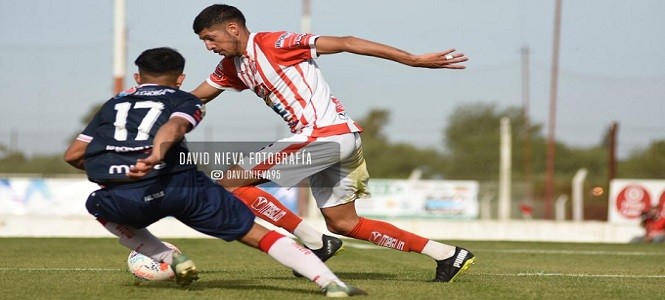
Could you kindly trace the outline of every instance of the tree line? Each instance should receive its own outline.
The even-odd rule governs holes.
[[[526,137],[530,139],[530,165],[534,180],[538,181],[544,178],[547,141],[542,131],[542,124],[530,124],[527,133],[524,129],[525,120],[523,112],[520,108],[511,107],[501,110],[494,104],[474,103],[457,107],[451,115],[447,117],[448,126],[441,131],[440,139],[443,150],[424,147],[418,147],[402,142],[392,142],[383,130],[390,121],[390,111],[383,109],[374,109],[358,121],[364,130],[362,135],[364,151],[372,178],[407,178],[415,169],[419,169],[425,178],[442,178],[454,180],[471,180],[490,181],[499,179],[499,146],[500,142],[499,127],[501,118],[506,117],[511,120],[512,140],[512,174],[514,180],[523,180],[526,173],[524,155]],[[607,138],[599,137],[598,145],[588,147],[572,147],[556,141],[556,154],[555,168],[557,178],[566,179],[572,177],[579,168],[586,168],[589,172],[588,179],[600,182],[607,180],[609,161]],[[645,148],[637,150],[617,162],[617,178],[665,179],[665,140],[654,141]],[[19,151],[9,152],[6,146],[0,144],[0,173],[30,173],[47,175],[58,174],[70,174],[78,172],[63,162],[60,154],[38,155],[29,157]],[[86,124],[98,108],[96,105],[81,121]]]
[[[392,142],[383,130],[390,121],[390,111],[383,109],[374,109],[358,121],[363,128],[363,146],[368,168],[372,178],[407,178],[417,169],[424,179],[477,180],[484,184],[498,181],[499,169],[500,120],[505,117],[510,118],[512,134],[512,182],[521,183],[531,191],[535,199],[542,198],[544,187],[547,143],[542,124],[529,124],[525,126],[526,121],[522,109],[517,107],[499,108],[495,104],[473,103],[457,107],[447,118],[449,124],[439,133],[442,149],[418,147],[402,142]],[[588,169],[587,186],[602,188],[606,192],[600,195],[593,194],[590,198],[606,204],[609,181],[609,148],[607,136],[599,137],[598,143],[590,147],[572,147],[560,142],[555,142],[555,194],[570,193],[570,180],[580,168]],[[616,178],[665,179],[665,139],[653,142],[645,148],[637,150],[616,162]],[[60,154],[27,156],[20,152],[10,152],[0,144],[0,173],[29,173],[47,176],[58,174],[83,174],[64,163]],[[97,106],[81,119],[83,125],[87,123],[97,110]],[[525,147],[528,138],[530,146]]]

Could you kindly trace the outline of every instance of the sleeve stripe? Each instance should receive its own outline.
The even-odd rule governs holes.
[[[225,87],[218,84],[209,78],[207,78],[206,81],[207,83],[217,89],[222,90],[231,90],[236,92],[240,92],[242,90],[231,87]]]
[[[216,83],[209,78],[207,78],[206,81],[208,84],[216,88],[217,89],[223,89],[225,88],[220,85]]]
[[[194,127],[196,127],[198,124],[195,119],[191,116],[185,113],[179,112],[175,112],[169,117],[171,118],[176,117],[180,117],[185,119],[190,122],[193,126]]]
[[[93,137],[83,134],[79,134],[75,139],[83,142],[90,143],[92,141]]]
[[[317,35],[318,36],[314,36],[310,37],[309,41],[311,52],[311,57],[315,59],[316,58],[318,58],[317,52],[315,44],[316,40],[319,36]]]

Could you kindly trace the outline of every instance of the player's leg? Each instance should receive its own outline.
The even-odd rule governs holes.
[[[248,206],[255,215],[274,225],[285,229],[290,232],[294,232],[298,226],[303,220],[299,216],[292,212],[277,199],[269,193],[257,187],[256,185],[268,181],[254,176],[247,178],[226,178],[216,181]],[[226,173],[241,172],[245,170],[241,167],[235,164]]]
[[[344,286],[319,258],[310,251],[292,240],[274,231],[270,231],[254,222],[255,217],[248,207],[226,190],[209,179],[205,174],[198,172],[198,177],[195,184],[188,185],[192,188],[180,188],[167,191],[167,198],[164,204],[165,209],[173,212],[174,216],[187,225],[200,232],[228,241],[238,240],[245,244],[264,251],[280,263],[304,273],[310,279],[324,288],[333,283],[333,290]]]
[[[255,223],[252,227],[239,241],[249,246],[259,249],[267,254],[280,263],[294,270],[315,283],[319,286],[326,296],[333,297],[342,297],[368,294],[363,290],[346,284],[339,279],[313,252],[275,231],[270,231],[264,227]]]
[[[271,194],[255,186],[268,180],[255,177],[257,176],[234,178],[226,176],[217,182],[230,191],[239,199],[247,205],[255,215],[276,226],[283,228],[300,239],[304,245],[311,249],[324,261],[331,257],[342,248],[342,241],[335,237],[323,234],[290,210]],[[247,160],[245,164],[232,166],[227,174],[235,172],[240,173],[245,170],[264,170],[269,169],[273,174],[277,171],[280,178],[268,178],[284,187],[291,187],[296,185],[304,179],[335,162],[334,160],[321,163],[316,162],[316,157],[320,156],[312,146],[316,144],[316,140],[307,136],[295,135],[294,136],[275,142],[258,152],[265,155],[255,157],[268,157],[283,153],[296,153],[306,148],[309,154],[315,158],[315,162],[278,165],[269,166],[270,164],[257,159]]]
[[[176,275],[176,283],[180,285],[189,285],[193,281],[198,279],[198,272],[195,263],[185,255],[167,246],[160,240],[149,232],[145,227],[140,229],[105,221],[102,219],[97,219],[107,230],[120,238],[120,244],[128,248],[151,258],[159,262],[163,262],[169,265]]]
[[[173,261],[173,255],[175,251],[167,246],[159,239],[153,235],[145,228],[138,229],[133,227],[119,224],[107,221],[102,218],[98,218],[97,221],[103,225],[108,231],[119,238],[119,243],[127,248],[138,252],[155,260],[171,264]]]
[[[193,262],[187,256],[177,252],[163,244],[160,240],[149,232],[145,227],[155,222],[166,215],[160,211],[159,205],[151,205],[163,200],[155,198],[154,202],[148,203],[143,200],[144,195],[148,194],[152,195],[164,189],[160,184],[156,183],[151,185],[140,185],[136,187],[127,186],[120,188],[98,190],[90,195],[86,203],[87,210],[111,233],[118,236],[122,245],[161,262],[168,263],[176,274],[176,282],[181,285],[187,285],[198,278],[196,267]]]
[[[319,258],[326,261],[341,249],[343,244],[341,240],[335,237],[328,235],[322,233],[290,210],[271,194],[255,186],[244,186],[231,191],[240,200],[247,205],[254,214],[274,225],[285,229],[301,240],[304,245],[309,249],[313,249]]]
[[[437,266],[434,281],[450,282],[461,272],[465,270],[474,262],[474,255],[466,249],[437,242],[399,228],[387,222],[365,218],[357,216],[353,202],[340,205],[321,209],[329,230],[334,233],[357,239],[369,241],[377,245],[405,252],[414,252],[423,254],[432,258],[437,262]]]
[[[426,254],[436,260],[441,260],[452,256],[455,252],[455,247],[435,242],[423,237],[401,229],[387,222],[359,217],[355,211],[354,202],[349,202],[337,206],[322,208],[321,210],[329,230],[332,232],[357,239],[369,241],[377,245],[406,252],[414,252]]]
[[[123,199],[117,200],[118,196],[112,194],[117,193],[127,194],[130,198],[135,191],[131,189],[121,190],[122,191],[106,190],[99,190],[91,193],[86,202],[86,206],[89,212],[96,217],[98,222],[111,233],[119,238],[119,243],[124,246],[156,260],[171,263],[173,250],[166,246],[156,237],[150,233],[147,229],[143,228],[143,224],[123,225],[133,223],[131,218],[123,218],[123,212],[136,212],[135,206],[135,202]],[[138,225],[142,227],[141,229],[131,225]]]
[[[341,145],[341,151],[344,156],[340,163],[312,176],[310,183],[312,187],[313,194],[331,232],[358,239],[369,241],[377,245],[406,252],[415,252],[427,255],[437,261],[437,268],[435,281],[452,281],[459,271],[464,270],[473,262],[473,255],[465,249],[437,242],[420,236],[399,228],[387,222],[359,217],[355,209],[355,200],[360,197],[370,196],[367,190],[367,182],[369,178],[361,146],[360,136],[356,134],[335,137]]]

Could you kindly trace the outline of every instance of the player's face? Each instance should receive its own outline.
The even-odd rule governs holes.
[[[223,56],[228,56],[230,57],[243,55],[243,50],[240,45],[240,40],[237,35],[237,31],[233,26],[225,25],[216,25],[202,30],[198,35],[200,39],[204,42],[206,49]]]

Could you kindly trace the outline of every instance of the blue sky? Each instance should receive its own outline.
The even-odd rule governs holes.
[[[520,46],[530,46],[531,99],[530,108],[532,122],[542,124],[547,135],[554,0],[436,0],[394,1],[312,0],[312,32],[321,35],[352,35],[388,44],[415,53],[432,52],[454,47],[471,57],[464,71],[415,69],[384,60],[347,54],[323,56],[317,61],[333,91],[354,118],[361,119],[373,108],[390,109],[392,119],[386,131],[390,140],[443,149],[442,131],[456,106],[478,103],[493,103],[502,108],[522,106]],[[18,149],[28,153],[54,153],[64,151],[68,139],[82,128],[80,119],[93,105],[110,97],[112,92],[113,1],[59,0],[0,0],[0,102],[0,144],[9,145],[11,130],[18,131]],[[665,9],[665,0],[595,0],[577,1],[563,0],[563,8],[556,132],[557,139],[571,146],[590,146],[598,143],[612,122],[619,122],[619,154],[623,156],[656,140],[665,139],[664,101],[665,89],[665,23],[662,13]],[[126,0],[128,37],[127,83],[135,69],[132,62],[141,51],[151,47],[168,46],[178,49],[187,59],[185,90],[192,90],[213,70],[220,57],[207,51],[191,29],[193,18],[213,1]],[[206,120],[190,136],[189,140],[270,141],[288,135],[286,125],[251,92],[224,94],[209,105]],[[265,1],[227,1],[245,13],[250,31],[300,30],[301,0]]]

